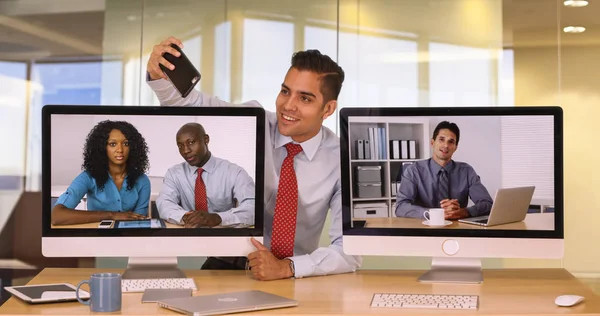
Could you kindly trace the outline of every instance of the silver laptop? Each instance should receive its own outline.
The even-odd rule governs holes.
[[[164,300],[159,301],[157,304],[161,307],[175,311],[184,314],[193,316],[212,315],[216,315],[240,312],[270,309],[297,306],[298,302],[295,300],[264,292],[254,290],[252,291],[233,292],[220,294],[196,296]]]
[[[492,226],[522,221],[525,219],[534,192],[535,186],[529,186],[527,187],[519,187],[498,189],[489,215],[462,219],[459,220],[459,222],[484,226]]]

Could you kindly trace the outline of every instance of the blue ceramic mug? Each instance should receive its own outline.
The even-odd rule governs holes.
[[[90,280],[85,280],[80,282],[77,287],[76,294],[77,300],[81,303],[90,306],[91,311],[96,312],[112,312],[121,310],[122,293],[121,282],[121,275],[116,273],[98,273],[91,275]],[[79,296],[79,289],[84,283],[88,283],[90,290],[90,299],[84,302]]]

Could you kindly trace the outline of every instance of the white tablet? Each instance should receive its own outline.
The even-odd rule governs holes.
[[[66,283],[59,283],[57,284],[46,284],[34,285],[14,286],[4,287],[8,292],[21,299],[31,304],[57,302],[72,301],[76,301],[77,299],[75,294],[76,286]],[[89,293],[81,289],[80,288],[79,293],[80,298],[87,299],[90,297]]]

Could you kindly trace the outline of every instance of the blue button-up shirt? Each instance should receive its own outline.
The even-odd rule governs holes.
[[[124,212],[131,211],[146,216],[148,215],[148,204],[150,199],[151,189],[149,178],[144,174],[140,175],[136,180],[135,184],[131,190],[127,190],[127,176],[124,180],[120,190],[118,188],[110,175],[102,190],[99,189],[95,179],[85,170],[75,178],[67,189],[58,199],[56,204],[61,204],[70,209],[74,209],[80,202],[83,197],[87,194],[87,210],[94,211],[105,211]]]

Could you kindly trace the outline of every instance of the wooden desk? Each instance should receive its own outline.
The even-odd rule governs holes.
[[[413,218],[392,217],[380,218],[355,218],[352,220],[366,220],[366,227],[373,228],[393,228],[446,229],[472,229],[489,230],[496,229],[519,230],[554,230],[554,213],[531,213],[526,215],[525,221],[487,227],[469,224],[461,223],[456,220],[453,220],[451,225],[443,227],[432,227],[422,224],[425,219]]]
[[[508,269],[504,270],[484,270],[484,283],[478,285],[421,284],[415,280],[423,271],[383,270],[362,270],[355,273],[298,279],[291,279],[262,282],[245,275],[245,271],[186,271],[187,276],[195,279],[198,289],[193,295],[211,294],[246,290],[260,290],[299,300],[299,307],[252,312],[246,315],[279,314],[313,315],[318,314],[380,314],[395,315],[399,314],[426,315],[438,314],[463,315],[600,315],[600,298],[589,288],[563,269]],[[386,293],[461,294],[480,295],[478,311],[470,311],[425,309],[407,309],[371,308],[370,303],[373,293]],[[12,297],[0,309],[0,314],[25,315],[90,315],[90,308],[77,302],[35,305],[30,305]],[[100,269],[56,269],[46,268],[28,284],[67,282],[75,284],[97,272],[122,272],[122,270]],[[110,314],[135,315],[180,315],[175,312],[160,308],[154,303],[141,303],[142,293],[123,293],[122,311]],[[554,304],[555,297],[562,294],[578,294],[586,298],[583,303],[569,308],[559,307]]]

